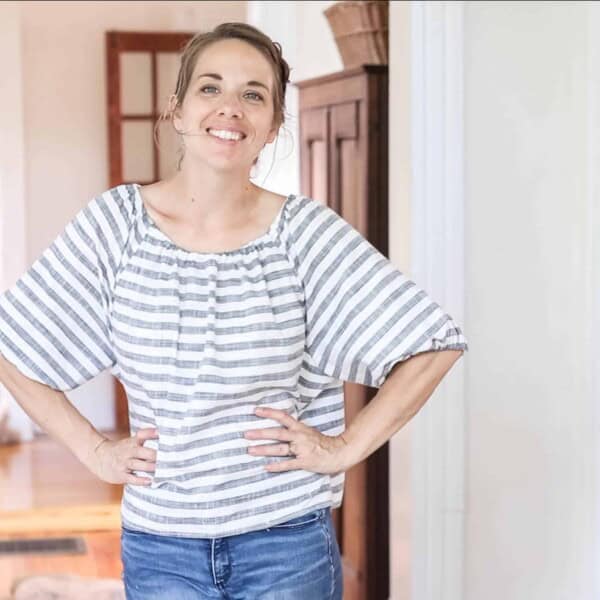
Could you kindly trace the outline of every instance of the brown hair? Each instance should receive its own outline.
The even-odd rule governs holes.
[[[198,57],[202,51],[211,44],[221,40],[234,38],[242,40],[250,44],[262,53],[272,66],[274,77],[273,99],[274,109],[274,121],[278,129],[285,121],[285,97],[286,87],[289,80],[290,68],[282,55],[281,45],[253,26],[242,22],[229,22],[220,24],[211,31],[198,33],[186,43],[182,51],[180,66],[174,94],[177,100],[176,107],[181,105],[189,86]],[[161,115],[154,128],[154,140],[158,144],[156,133],[160,120],[172,120],[174,111],[167,108]],[[180,170],[181,162],[183,158],[183,149],[176,168]],[[253,165],[258,162],[257,156]]]

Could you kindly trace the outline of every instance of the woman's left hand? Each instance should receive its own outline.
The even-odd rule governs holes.
[[[290,460],[270,463],[265,466],[266,471],[275,472],[302,469],[317,473],[332,474],[347,470],[352,465],[347,462],[348,445],[341,435],[337,436],[324,435],[317,430],[300,422],[282,410],[270,408],[257,408],[254,413],[258,416],[268,418],[279,422],[283,427],[275,427],[264,429],[248,430],[244,435],[245,439],[264,439],[277,440],[283,443],[252,446],[248,448],[248,453],[254,456],[290,456]]]

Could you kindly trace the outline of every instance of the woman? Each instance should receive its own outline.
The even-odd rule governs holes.
[[[273,142],[284,119],[284,99],[289,70],[278,45],[249,24],[229,23],[193,37],[183,52],[177,86],[167,111],[184,148],[176,175],[148,186],[124,183],[94,198],[16,284],[0,298],[0,378],[23,407],[48,433],[62,441],[103,481],[126,484],[122,504],[122,559],[128,600],[224,598],[310,600],[342,599],[342,571],[330,510],[341,505],[345,471],[379,448],[418,411],[466,347],[462,333],[450,318],[339,215],[320,202],[300,195],[280,196],[250,183],[250,171],[264,145]],[[77,387],[108,367],[127,390],[132,438],[107,440],[69,404],[63,392]],[[378,393],[346,430],[344,426],[343,380],[378,387]]]

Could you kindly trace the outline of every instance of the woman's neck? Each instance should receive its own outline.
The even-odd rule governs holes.
[[[204,173],[194,170],[193,172],[182,170],[165,182],[169,194],[173,194],[173,201],[177,206],[177,212],[185,215],[186,221],[201,224],[205,227],[233,227],[241,225],[247,220],[247,215],[254,211],[257,205],[258,199],[262,190],[250,182],[247,174],[242,174],[236,177],[233,173],[227,176]]]

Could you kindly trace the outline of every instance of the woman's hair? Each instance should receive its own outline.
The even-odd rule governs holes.
[[[176,97],[176,107],[181,106],[189,86],[197,60],[202,51],[215,42],[226,39],[237,39],[242,40],[252,45],[264,55],[272,67],[274,76],[273,100],[275,125],[278,129],[285,121],[285,99],[286,87],[289,80],[290,69],[282,54],[282,49],[280,44],[271,40],[268,36],[256,28],[248,24],[240,22],[229,22],[220,24],[211,31],[198,33],[186,43],[182,52],[180,66],[174,93]],[[156,129],[161,120],[172,119],[174,112],[167,107],[160,117],[154,128],[154,138],[157,142]],[[183,150],[176,167],[179,171],[183,155]],[[253,164],[258,161],[258,156]]]

